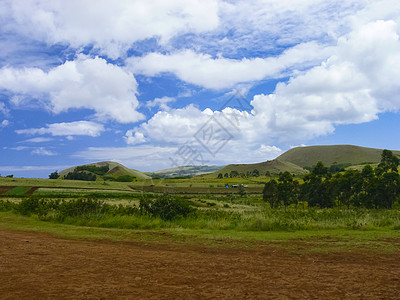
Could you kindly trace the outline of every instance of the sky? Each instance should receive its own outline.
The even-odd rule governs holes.
[[[68,0],[0,0],[0,175],[47,178],[51,172],[72,166],[107,160],[113,160],[140,171],[152,171],[186,165],[225,165],[231,163],[255,163],[273,159],[290,148],[298,146],[328,144],[352,144],[361,146],[399,150],[400,106],[400,2],[396,0],[260,0],[248,1],[218,0]]]

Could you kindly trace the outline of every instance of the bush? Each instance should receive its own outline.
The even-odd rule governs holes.
[[[117,176],[116,181],[121,182],[132,182],[135,178],[134,176],[128,175],[122,175],[118,177]]]
[[[192,207],[191,207],[189,202],[183,199],[177,198],[173,198],[165,193],[154,201],[149,200],[144,198],[140,200],[140,210],[141,214],[150,216],[155,217],[159,217],[163,220],[170,221],[177,218],[185,217],[196,210]]]

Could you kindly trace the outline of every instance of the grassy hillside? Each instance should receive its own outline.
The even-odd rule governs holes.
[[[281,161],[292,163],[301,167],[310,167],[314,165],[319,161],[322,161],[324,165],[329,166],[333,164],[344,164],[348,163],[354,165],[358,165],[367,163],[371,164],[380,162],[382,149],[367,148],[363,147],[348,145],[329,145],[327,146],[317,146],[299,147],[291,149],[281,155],[277,158]],[[400,151],[393,151],[394,154],[400,157]]]
[[[138,178],[145,179],[149,179],[150,177],[142,172],[138,171],[138,170],[126,168],[126,167],[116,162],[110,161],[102,161],[104,162],[99,162],[88,164],[86,165],[100,167],[107,166],[109,167],[109,171],[105,174],[108,176],[117,177],[124,175],[129,175],[134,176]],[[58,173],[61,177],[68,174],[69,172],[73,172],[77,166],[73,166],[75,167],[68,168]]]
[[[223,168],[223,166],[181,166],[183,167],[172,168],[145,173],[148,175],[153,177],[156,176],[167,178],[181,176],[194,176],[207,174],[215,172]]]
[[[220,172],[224,175],[226,172],[229,175],[231,171],[237,171],[238,173],[242,173],[247,174],[247,172],[252,172],[255,170],[259,171],[260,176],[264,176],[268,170],[272,176],[278,174],[281,172],[288,171],[293,174],[297,174],[298,175],[307,173],[307,171],[300,167],[292,163],[279,160],[275,158],[275,160],[252,164],[231,164],[225,167],[218,171],[205,176],[207,177],[216,178]]]

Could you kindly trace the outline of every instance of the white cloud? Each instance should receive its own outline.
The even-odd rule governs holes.
[[[4,102],[0,102],[0,112],[6,116],[8,116],[10,111],[6,106]]]
[[[31,147],[23,146],[19,146],[10,148],[5,147],[2,149],[8,149],[16,151],[20,151],[25,150],[30,148]]]
[[[67,44],[75,48],[92,44],[111,57],[120,57],[134,42],[151,38],[157,38],[163,45],[174,35],[190,32],[195,33],[206,32],[217,27],[219,22],[217,1],[211,0],[172,0],[166,1],[162,0],[144,1],[139,0],[121,1],[93,0],[71,0],[67,1],[59,0],[46,1],[46,0],[24,1],[23,6],[21,3],[10,0],[2,4],[2,11],[0,15],[5,21],[3,25],[8,31],[20,33],[28,37],[51,44]]]
[[[134,130],[128,130],[125,135],[125,140],[127,144],[132,145],[144,143],[146,142],[146,138],[145,138],[143,133],[141,132],[134,132]]]
[[[80,55],[76,61],[68,61],[46,72],[37,68],[29,68],[19,69],[4,67],[0,70],[0,89],[8,90],[18,95],[13,100],[15,105],[20,106],[34,98],[56,114],[67,111],[74,108],[79,109],[91,109],[95,111],[95,116],[99,119],[112,119],[122,123],[134,122],[144,119],[143,115],[136,111],[139,102],[136,97],[137,89],[137,83],[132,74],[98,57],[91,59]]]
[[[365,25],[340,39],[334,53],[320,65],[292,76],[288,83],[279,83],[273,93],[256,95],[251,102],[254,109],[251,114],[227,108],[222,111],[200,110],[193,106],[159,112],[146,122],[128,132],[127,135],[134,136],[138,134],[148,142],[154,142],[166,145],[180,145],[193,139],[196,135],[210,119],[214,119],[231,133],[232,139],[220,154],[229,157],[236,148],[245,151],[258,149],[259,145],[273,144],[277,142],[291,144],[305,141],[317,136],[332,133],[338,124],[354,124],[366,122],[376,119],[381,112],[399,110],[400,104],[398,97],[400,93],[400,45],[397,22],[392,21],[376,21]],[[239,117],[239,122],[235,128],[235,118],[228,119],[232,115]]]
[[[167,96],[160,98],[155,98],[154,100],[146,102],[146,107],[151,108],[158,107],[162,110],[169,110],[170,108],[168,105],[168,103],[177,101],[176,100],[176,99],[172,97],[165,97]]]
[[[0,124],[0,128],[3,128],[9,125],[11,123],[9,121],[5,119],[6,120],[3,120]]]
[[[143,57],[134,57],[127,59],[128,66],[135,73],[143,74],[149,76],[156,76],[166,72],[170,72],[176,75],[181,80],[197,85],[212,89],[222,89],[231,88],[240,83],[256,81],[261,80],[267,77],[281,77],[284,72],[293,67],[303,68],[316,63],[327,57],[331,54],[332,48],[328,47],[323,47],[314,42],[301,44],[287,50],[277,57],[242,59],[239,60],[220,57],[214,58],[207,54],[196,53],[191,50],[186,50],[171,54],[151,53]]]
[[[67,168],[71,166],[64,165],[48,166],[39,165],[41,166],[0,166],[0,172],[4,172],[5,171],[9,172],[26,171],[31,171],[50,170],[62,170]]]
[[[18,143],[26,143],[24,142],[33,143],[41,143],[46,142],[53,141],[53,138],[37,137],[33,138],[32,138],[21,141]]]
[[[100,124],[88,121],[75,121],[77,122],[47,124],[46,127],[15,130],[17,134],[28,134],[33,135],[37,134],[41,135],[46,134],[50,134],[53,136],[67,136],[80,135],[96,137],[100,135],[104,130],[104,126]]]
[[[31,151],[31,155],[32,154],[43,156],[53,156],[58,154],[53,151],[46,149],[43,147],[39,147],[34,149]]]

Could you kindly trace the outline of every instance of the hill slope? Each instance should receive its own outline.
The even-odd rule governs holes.
[[[369,148],[349,145],[329,145],[325,146],[313,146],[292,148],[278,157],[277,159],[285,162],[289,162],[302,167],[313,167],[318,161],[322,161],[325,166],[329,166],[333,164],[348,164],[357,165],[367,163],[376,163],[380,162],[382,149]],[[400,157],[400,151],[393,151],[394,154]]]
[[[213,173],[205,176],[205,177],[209,177],[216,178],[220,172],[223,176],[226,173],[230,174],[231,171],[235,171],[239,173],[247,174],[247,172],[252,172],[255,170],[259,171],[260,176],[264,176],[268,170],[272,175],[281,173],[279,172],[289,171],[290,173],[298,175],[307,173],[309,172],[303,169],[303,168],[296,165],[292,163],[279,160],[279,159],[253,164],[231,164],[225,167],[220,170]]]
[[[146,172],[147,175],[154,177],[156,176],[168,178],[172,177],[183,176],[194,176],[207,174],[215,172],[223,168],[223,166],[184,166],[180,167],[165,169],[152,172]]]
[[[102,162],[98,162],[84,165],[100,167],[107,166],[109,167],[109,171],[106,174],[106,176],[118,177],[119,176],[126,175],[130,175],[138,178],[145,179],[149,179],[150,177],[142,172],[138,171],[138,170],[126,168],[126,167],[116,162],[110,161],[104,161]],[[60,177],[61,177],[68,174],[69,172],[73,172],[77,166],[72,167],[59,172]]]

